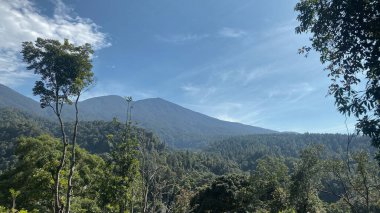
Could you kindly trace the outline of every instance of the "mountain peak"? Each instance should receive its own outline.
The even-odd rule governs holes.
[[[157,97],[140,100],[134,102],[132,112],[132,119],[135,124],[139,126],[155,133],[163,140],[170,145],[182,148],[192,148],[201,146],[213,139],[220,137],[239,135],[274,133],[275,131],[243,124],[224,121],[196,112],[161,98]],[[115,117],[121,120],[125,120],[126,116],[126,102],[121,96],[113,95],[89,98],[79,103],[80,115],[80,120],[85,121],[101,120],[106,121],[110,121]],[[41,109],[39,103],[29,98],[24,96],[9,88],[0,84],[0,108],[11,107],[33,114],[50,119],[52,118],[50,109]],[[63,113],[64,120],[69,121],[74,119],[74,111],[73,106],[65,106]]]

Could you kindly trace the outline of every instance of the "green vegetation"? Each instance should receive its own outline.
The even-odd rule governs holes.
[[[348,153],[346,153],[348,136],[336,134],[282,134],[256,135],[232,137],[211,143],[206,149],[197,151],[175,150],[168,147],[152,134],[141,129],[114,120],[113,122],[80,122],[78,129],[78,141],[77,156],[76,172],[73,179],[76,184],[72,201],[71,212],[156,212],[160,211],[175,212],[233,211],[240,212],[287,212],[308,210],[312,212],[322,211],[331,212],[373,212],[379,209],[380,170],[373,160],[374,153],[370,148],[369,138],[357,137],[353,139]],[[2,173],[0,177],[0,205],[10,210],[14,204],[10,189],[21,192],[15,199],[16,208],[42,212],[49,212],[53,210],[54,170],[59,162],[62,145],[56,137],[60,136],[59,124],[34,117],[16,110],[0,109],[1,132],[5,132],[1,138]],[[64,192],[67,188],[67,177],[70,167],[67,163],[62,171],[63,177],[60,181],[62,201],[66,201]],[[66,122],[65,127],[69,128],[74,124]]]
[[[3,173],[1,177],[0,186],[1,191],[0,198],[3,206],[9,206],[5,204],[12,202],[12,198],[7,191],[12,189],[16,190],[20,193],[17,197],[17,206],[30,210],[36,209],[42,212],[49,212],[53,210],[53,196],[55,168],[59,165],[59,158],[62,147],[58,140],[46,135],[42,135],[37,137],[22,137],[18,139],[16,151],[18,158],[17,162],[13,168]],[[77,171],[73,178],[76,183],[76,192],[73,201],[73,205],[78,213],[85,210],[89,207],[100,210],[94,199],[98,196],[100,183],[100,180],[104,178],[103,171],[105,167],[105,163],[100,157],[90,154],[86,151],[79,148],[76,153],[77,157]],[[59,183],[61,188],[67,189],[67,179],[62,178]],[[63,169],[62,175],[69,173],[69,166],[67,163]],[[60,195],[63,199],[64,195],[62,192]]]
[[[364,137],[348,137],[347,135],[337,134],[312,134],[306,133],[304,134],[277,134],[240,136],[227,138],[211,144],[206,150],[207,153],[212,153],[220,155],[222,158],[236,162],[243,171],[251,171],[255,169],[259,160],[267,156],[282,158],[286,159],[285,163],[289,166],[291,165],[291,161],[300,157],[300,151],[312,145],[322,145],[324,148],[323,158],[334,157],[338,157],[347,152],[347,148],[352,151],[362,150],[366,150],[371,153],[375,153],[369,143],[369,139]],[[351,146],[347,147],[347,142],[350,141]]]
[[[310,40],[313,46],[301,48],[300,53],[307,53],[313,49],[319,53],[321,62],[327,65],[325,69],[329,72],[328,75],[332,82],[329,88],[329,93],[334,96],[336,106],[341,113],[348,116],[354,116],[357,120],[356,128],[360,132],[372,138],[372,142],[374,146],[380,149],[380,86],[379,82],[380,78],[380,62],[379,58],[380,54],[380,23],[379,12],[380,2],[375,0],[302,0],[296,5],[295,9],[298,13],[298,20],[300,23],[296,30],[297,33],[310,33]],[[380,163],[380,152],[378,157]]]
[[[219,134],[207,147],[194,151],[172,149],[150,132],[132,125],[132,98],[126,98],[125,124],[115,118],[111,121],[93,121],[79,122],[78,100],[81,94],[94,81],[90,57],[92,50],[89,45],[75,46],[66,41],[62,44],[56,40],[40,39],[35,42],[23,42],[22,55],[29,68],[41,77],[33,89],[34,95],[39,95],[42,108],[51,108],[59,122],[47,120],[14,109],[0,108],[0,208],[0,212],[110,212],[129,213],[136,212],[347,212],[380,212],[380,167],[375,160],[376,150],[370,147],[370,138],[375,148],[379,148],[379,117],[380,113],[379,100],[379,1],[370,1],[301,0],[295,8],[299,13],[300,26],[296,29],[298,33],[312,32],[312,47],[321,53],[321,62],[329,64],[327,68],[333,81],[329,92],[335,96],[339,111],[347,115],[353,114],[358,120],[357,129],[367,137],[335,134],[282,134],[263,129],[245,129],[244,133],[266,133],[261,135],[230,136],[239,135],[241,126],[229,124],[235,134]],[[74,104],[74,116],[73,120],[63,121],[62,108],[68,104]],[[179,110],[189,122],[192,116],[204,121],[198,124],[206,124],[209,118],[187,112],[183,108]],[[171,125],[157,123],[153,125],[174,127],[179,124],[171,116]],[[167,138],[178,138],[177,132],[167,131]],[[355,86],[365,79],[364,91]],[[217,127],[214,131],[226,124],[211,120]],[[206,144],[202,141],[197,144],[200,148]],[[182,132],[180,136],[185,138],[189,135]],[[308,46],[300,51],[311,51]]]

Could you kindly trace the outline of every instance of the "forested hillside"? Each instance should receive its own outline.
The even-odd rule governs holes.
[[[336,157],[343,157],[347,152],[364,150],[369,151],[370,155],[375,155],[375,149],[371,146],[370,139],[365,137],[361,137],[353,135],[349,136],[341,134],[316,134],[306,133],[304,134],[276,134],[254,135],[240,136],[227,138],[210,144],[208,148],[204,149],[209,153],[218,153],[224,158],[238,163],[243,171],[251,171],[255,169],[257,160],[267,156],[290,158],[300,158],[300,151],[305,149],[310,146],[319,145],[324,148],[322,156],[325,158]]]
[[[373,154],[366,154],[370,144],[369,139],[362,137],[351,138],[346,135],[334,134],[275,134],[232,137],[212,142],[208,147],[198,151],[181,151],[172,149],[152,134],[139,128],[132,128],[128,147],[119,147],[120,143],[124,145],[122,136],[126,125],[115,120],[110,122],[101,121],[81,122],[78,131],[78,145],[84,149],[78,150],[78,175],[74,179],[78,184],[76,189],[79,194],[73,199],[73,209],[77,212],[91,209],[91,212],[111,212],[118,211],[118,198],[113,196],[116,190],[122,190],[114,187],[121,173],[117,169],[124,152],[127,162],[135,162],[138,170],[128,170],[127,177],[132,178],[123,192],[128,194],[127,207],[136,211],[146,211],[187,212],[202,212],[208,210],[213,212],[234,211],[270,211],[275,212],[292,208],[313,210],[322,209],[333,213],[336,209],[350,209],[352,204],[357,208],[369,208],[375,211],[378,207],[375,201],[379,196],[376,183],[380,183],[379,177],[370,175],[380,173],[373,159]],[[16,199],[19,209],[38,210],[46,213],[51,207],[49,200],[49,185],[38,187],[49,179],[49,172],[54,166],[54,156],[58,154],[61,146],[54,137],[59,137],[58,124],[15,110],[2,108],[0,115],[2,121],[0,125],[1,139],[1,148],[0,205],[10,208],[12,198],[9,190],[15,190],[20,193]],[[366,193],[371,195],[370,201],[355,193]],[[347,156],[350,160],[349,171],[345,163]],[[348,155],[346,151],[348,139],[350,143]],[[303,200],[303,196],[311,196],[309,201]],[[129,164],[128,169],[137,168]],[[68,128],[73,124],[67,123]]]

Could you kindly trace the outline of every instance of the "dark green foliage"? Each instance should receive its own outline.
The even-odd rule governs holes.
[[[79,95],[82,90],[92,83],[93,79],[92,66],[90,57],[93,52],[90,44],[85,44],[81,46],[75,46],[66,39],[63,44],[56,40],[37,38],[36,42],[23,42],[22,49],[23,60],[27,63],[27,70],[33,70],[35,74],[41,75],[41,79],[35,83],[33,90],[34,95],[37,95],[41,97],[40,102],[42,108],[51,107],[56,113],[61,114],[61,103],[72,103],[71,97]],[[55,106],[60,104],[60,108]]]
[[[110,144],[107,136],[115,133],[121,131],[124,127],[124,125],[116,125],[112,122],[98,121],[83,121],[79,123],[78,132],[78,142],[80,146],[88,150],[93,153],[102,154],[106,153],[110,151]],[[72,129],[72,122],[67,124],[68,129]],[[71,135],[71,130],[67,132]],[[55,136],[58,132],[56,131]]]
[[[246,202],[244,189],[249,186],[249,182],[247,176],[231,175],[229,176],[222,176],[215,179],[210,186],[200,190],[196,196],[192,199],[190,204],[192,208],[192,212],[244,212],[247,204]]]
[[[206,154],[202,152],[195,153],[188,151],[173,151],[169,148],[156,137],[152,133],[146,132],[139,128],[132,128],[140,138],[137,140],[142,141],[142,135],[150,141],[146,145],[146,149],[150,152],[155,152],[162,153],[165,163],[169,166],[182,174],[186,171],[196,171],[209,172],[220,175],[239,171],[238,165],[235,162],[226,160],[221,156],[216,154]],[[4,169],[5,163],[9,163],[9,157],[13,155],[13,150],[11,147],[15,147],[15,138],[22,136],[36,136],[45,133],[50,133],[55,136],[60,137],[59,124],[31,116],[17,110],[0,109],[0,117],[3,121],[0,126],[4,131],[0,139],[2,148],[0,151],[7,154],[2,155],[4,159]],[[105,156],[110,150],[110,144],[107,136],[123,130],[126,126],[118,122],[90,121],[86,122],[80,122],[78,129],[78,141],[79,145],[92,153],[100,154]],[[71,129],[73,123],[67,123],[66,128]],[[69,130],[67,134],[72,134]]]
[[[279,212],[286,209],[290,205],[289,200],[289,195],[288,191],[289,185],[289,171],[288,167],[284,164],[284,159],[271,157],[265,157],[265,158],[258,160],[256,169],[252,173],[250,179],[250,185],[248,188],[248,195],[250,202],[249,209],[252,211],[257,211],[266,209],[272,212]]]
[[[32,209],[36,209],[42,212],[50,212],[53,207],[53,201],[52,197],[53,189],[53,180],[55,169],[59,162],[58,160],[61,150],[62,144],[56,140],[47,135],[43,135],[36,138],[25,137],[19,139],[17,143],[16,153],[19,159],[13,169],[6,172],[0,176],[0,205],[9,206],[10,202],[10,198],[7,191],[12,188],[21,192],[17,199],[19,208]],[[96,212],[100,212],[100,208],[97,201],[99,192],[99,186],[101,181],[104,177],[103,171],[105,167],[104,161],[97,156],[91,155],[82,149],[77,149],[77,172],[74,178],[77,188],[73,202],[73,210],[78,213],[89,205]],[[66,182],[63,178],[60,183],[61,187],[65,188]],[[68,172],[68,164],[63,170],[64,174]]]
[[[380,178],[379,180],[380,169],[374,160],[364,151],[358,151],[360,152],[355,152],[349,155],[344,159],[332,159],[325,162],[325,172],[326,172],[324,185],[325,191],[334,196],[337,199],[329,202],[331,203],[336,203],[342,208],[350,210],[353,212],[378,212],[380,207],[379,205],[380,195],[379,186],[380,188]]]
[[[213,143],[206,149],[207,153],[219,154],[223,158],[236,162],[243,171],[250,171],[255,169],[258,160],[266,156],[270,156],[290,158],[299,158],[299,152],[311,145],[316,144],[322,145],[324,148],[324,158],[340,155],[346,152],[348,138],[346,135],[338,134],[314,134],[306,133],[304,134],[281,134],[259,135],[253,135],[233,137],[229,138]],[[356,137],[352,139],[350,149],[355,150],[368,150],[373,153],[374,150],[371,150],[369,138],[363,137]],[[289,167],[291,164],[287,163]]]
[[[341,113],[349,116],[354,115],[357,119],[356,128],[365,135],[370,136],[373,140],[373,145],[380,149],[380,48],[380,1],[376,0],[302,0],[296,5],[295,10],[299,13],[297,18],[300,23],[296,30],[297,33],[310,33],[311,37],[312,47],[303,47],[300,52],[307,52],[313,49],[320,53],[320,61],[327,64],[326,70],[328,71],[332,82],[329,88],[329,93],[334,96],[336,105]]]
[[[290,200],[292,204],[298,212],[320,212],[322,209],[322,202],[319,197],[319,193],[322,186],[321,179],[322,181],[322,171],[323,171],[321,162],[322,148],[321,146],[314,146],[301,151],[300,159],[296,164],[294,173],[291,175],[290,196]]]
[[[205,151],[188,151],[174,150],[168,147],[153,134],[133,126],[131,135],[137,136],[139,173],[130,184],[127,194],[127,209],[133,208],[135,212],[143,212],[144,204],[142,189],[148,189],[146,212],[157,212],[165,210],[175,212],[185,212],[191,210],[190,201],[193,200],[193,207],[201,202],[200,196],[213,188],[213,182],[239,190],[232,194],[224,193],[225,197],[232,196],[237,203],[236,211],[261,212],[291,211],[292,207],[300,209],[306,202],[311,210],[319,209],[336,212],[341,209],[352,209],[343,198],[347,193],[356,208],[366,209],[365,200],[351,187],[346,194],[342,189],[342,182],[349,185],[348,178],[357,179],[355,188],[362,193],[366,186],[361,184],[365,173],[371,187],[370,194],[373,198],[370,202],[370,208],[374,211],[380,205],[376,204],[379,175],[372,162],[362,160],[366,158],[350,158],[352,163],[350,176],[347,176],[344,162],[347,145],[347,136],[336,134],[289,134],[255,135],[228,138],[214,143]],[[0,182],[10,185],[0,190],[4,202],[0,204],[10,208],[11,198],[8,191],[9,186],[21,192],[17,205],[22,203],[27,195],[34,199],[50,198],[51,189],[45,188],[49,185],[38,188],[39,181],[48,180],[49,174],[46,169],[55,161],[53,148],[62,146],[49,139],[44,142],[38,139],[27,139],[34,144],[25,143],[28,148],[22,152],[30,152],[30,162],[24,165],[30,165],[31,169],[20,166],[20,152],[16,153],[5,147],[16,146],[17,136],[36,136],[44,132],[59,136],[58,124],[33,117],[19,111],[7,109],[0,112],[3,121],[0,125],[4,130],[1,141],[11,141],[7,143],[0,143],[9,155],[4,156],[5,165],[14,160],[13,166],[0,177]],[[118,212],[118,204],[114,202],[116,193],[109,183],[116,179],[110,167],[103,168],[104,162],[100,159],[94,161],[90,158],[77,169],[78,190],[72,205],[73,209],[89,209],[93,212]],[[78,144],[95,153],[100,154],[108,163],[112,159],[110,151],[119,143],[108,143],[107,135],[114,134],[114,142],[119,141],[126,126],[118,122],[90,121],[80,122]],[[357,137],[351,143],[350,150],[369,150],[369,138]],[[313,154],[303,150],[314,144],[325,146],[318,159]],[[298,190],[302,196],[308,190],[311,198],[306,201],[295,195]],[[41,202],[42,207],[26,203],[29,210],[33,208],[49,208],[48,203]],[[95,192],[88,194],[81,186],[93,185]],[[236,178],[227,178],[231,175],[248,182],[243,188]],[[26,175],[31,172],[35,172],[37,167],[40,172],[35,178]],[[320,182],[313,180],[319,176],[314,172],[320,172],[321,176]],[[11,174],[18,174],[21,178],[15,178],[11,181]],[[26,185],[20,180],[25,178],[32,184]],[[40,168],[37,162],[50,162]],[[337,174],[344,178],[339,183]],[[71,128],[72,123],[66,123],[66,127]],[[229,185],[237,180],[239,185]],[[67,182],[63,178],[62,187]],[[93,172],[93,168],[102,168]],[[359,159],[363,166],[358,166]],[[153,177],[147,181],[146,177]],[[337,187],[328,187],[332,184]],[[309,182],[312,187],[307,187]]]
[[[137,131],[132,131],[132,128],[130,120],[130,103],[132,99],[128,97],[127,101],[128,105],[127,110],[128,117],[123,128],[112,135],[108,135],[108,140],[111,146],[109,158],[107,160],[107,169],[106,173],[110,174],[110,176],[107,180],[104,186],[109,191],[108,198],[111,204],[117,205],[120,212],[125,212],[127,209],[129,203],[133,203],[135,195],[133,188],[134,187],[133,183],[139,176],[139,143],[137,139]],[[123,124],[113,121],[114,125],[120,126]],[[129,209],[134,209],[134,206],[129,206]]]
[[[41,119],[31,116],[26,113],[16,110],[8,108],[3,108],[5,109],[0,109],[0,170],[0,174],[6,169],[11,167],[15,162],[17,158],[14,154],[16,143],[17,138],[23,136],[37,136],[43,133],[49,132],[49,128],[46,128],[48,123]]]

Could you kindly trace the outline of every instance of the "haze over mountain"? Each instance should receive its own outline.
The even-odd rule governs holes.
[[[275,131],[258,127],[251,126],[238,123],[223,121],[185,108],[160,98],[151,98],[133,102],[132,117],[133,122],[137,125],[153,132],[170,145],[181,148],[195,147],[202,144],[219,137],[238,135],[257,134],[274,133]],[[122,97],[114,95],[91,98],[79,103],[80,112],[80,119],[84,121],[91,121],[96,120],[111,121],[114,117],[120,121],[124,121],[126,116],[126,102]],[[0,84],[0,108],[8,107],[17,109],[48,119],[55,119],[50,109],[41,109],[39,103],[5,86]],[[66,121],[71,121],[74,115],[72,106],[65,106],[63,116]]]

